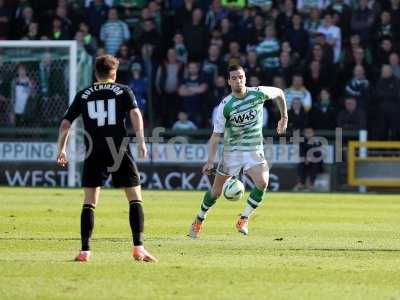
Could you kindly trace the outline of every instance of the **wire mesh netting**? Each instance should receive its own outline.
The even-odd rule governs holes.
[[[5,48],[0,48],[0,127],[19,128],[28,128],[32,130],[38,128],[55,127],[59,122],[68,105],[69,93],[69,50],[67,47],[43,48],[37,47],[33,48],[25,47],[9,47]]]

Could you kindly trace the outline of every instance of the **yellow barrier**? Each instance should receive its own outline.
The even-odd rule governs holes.
[[[374,141],[366,142],[350,141],[348,145],[347,180],[349,185],[354,186],[381,187],[400,187],[400,178],[396,179],[391,178],[373,179],[367,179],[363,178],[361,179],[356,177],[356,163],[360,161],[365,162],[377,162],[400,161],[400,157],[395,156],[393,157],[379,157],[381,156],[373,157],[375,156],[360,157],[356,156],[356,149],[360,148],[373,149],[396,149],[400,150],[400,142],[392,142]]]

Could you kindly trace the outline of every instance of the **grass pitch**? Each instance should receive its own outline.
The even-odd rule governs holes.
[[[92,261],[88,263],[76,263],[72,261],[80,246],[79,233],[79,218],[83,191],[76,189],[0,188],[0,299],[336,299],[400,299],[400,196],[341,194],[294,194],[270,193],[250,222],[250,236],[241,236],[234,230],[234,223],[244,204],[244,200],[234,203],[221,199],[209,215],[200,240],[189,240],[186,236],[190,224],[199,206],[202,192],[171,192],[145,191],[146,245],[161,261],[157,264],[136,263],[130,256],[131,242],[128,220],[128,206],[120,190],[103,190],[96,212],[96,224],[92,246]]]

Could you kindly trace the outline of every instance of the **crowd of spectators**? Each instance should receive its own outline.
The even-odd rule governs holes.
[[[350,130],[368,129],[370,139],[400,139],[400,123],[397,119],[400,112],[400,0],[200,0],[102,0],[14,1],[0,0],[0,39],[47,40],[75,39],[86,54],[84,61],[101,54],[110,53],[119,57],[118,81],[128,85],[133,89],[147,120],[152,119],[154,124],[176,129],[210,128],[215,107],[229,91],[225,78],[227,67],[232,64],[240,64],[246,67],[248,86],[271,85],[284,89],[289,108],[289,128],[293,130],[311,127],[317,130],[332,130],[338,127]],[[278,109],[271,103],[265,103],[265,127],[274,127]],[[16,80],[28,88],[30,84],[22,67],[16,73]]]

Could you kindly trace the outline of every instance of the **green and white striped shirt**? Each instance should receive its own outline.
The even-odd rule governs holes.
[[[246,95],[242,98],[238,98],[231,94],[224,98],[218,106],[214,123],[214,133],[224,133],[224,151],[232,152],[233,151],[254,151],[263,150],[263,136],[262,132],[263,118],[263,107],[264,101],[273,99],[279,96],[284,97],[282,90],[274,87],[261,86],[257,87],[246,87]]]
[[[279,41],[275,38],[269,38],[271,39],[266,39],[261,42],[256,48],[256,51],[259,57],[260,61],[262,65],[265,69],[271,68],[275,68],[279,67],[279,54],[280,46]]]

